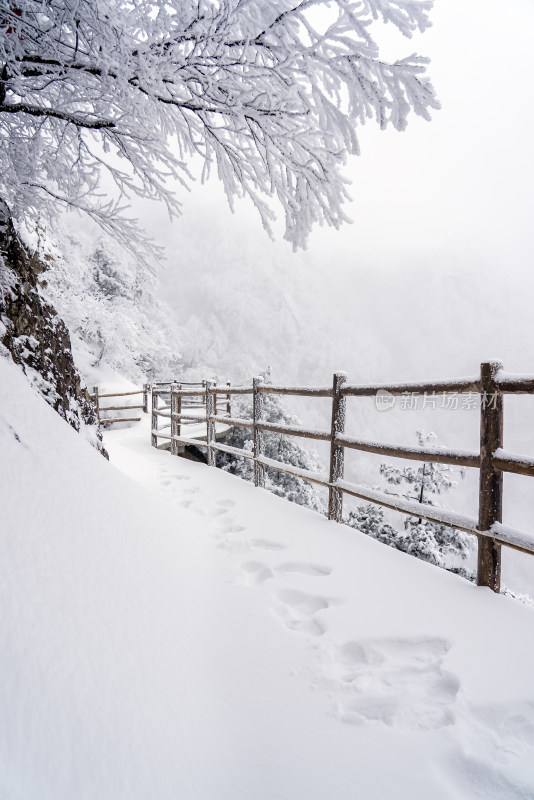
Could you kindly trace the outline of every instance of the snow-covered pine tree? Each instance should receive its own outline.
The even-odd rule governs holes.
[[[320,496],[314,485],[300,479],[267,467],[265,487],[278,496],[325,514],[325,502]],[[304,448],[296,438],[287,435],[265,432],[265,457],[315,472],[321,472],[322,468],[318,457]],[[263,410],[265,421],[290,426],[297,426],[301,424],[298,418],[287,410],[278,396],[273,394],[265,394]],[[246,480],[253,481],[253,461],[223,453],[217,453],[217,466]],[[253,437],[251,428],[235,427],[224,443],[245,450],[253,451]],[[252,419],[252,401],[244,398],[235,400],[233,415],[243,419]],[[264,378],[268,378],[268,373],[264,373]]]
[[[392,547],[411,554],[428,562],[470,578],[471,574],[464,568],[458,565],[458,561],[466,558],[469,552],[469,537],[463,532],[419,518],[411,516],[407,517],[402,531],[397,530],[385,522],[383,508],[370,504],[365,506],[359,506],[356,512],[350,512],[346,520],[348,524]],[[436,497],[452,489],[457,483],[455,475],[463,478],[464,471],[452,466],[426,461],[422,466],[415,468],[409,467],[399,468],[389,464],[381,464],[380,473],[386,480],[389,485],[398,487],[398,491],[387,492],[397,496],[428,505],[437,506]],[[445,449],[438,442],[436,435],[419,430],[416,434],[418,445],[438,449]]]
[[[384,522],[384,509],[375,504],[369,503],[369,504],[358,506],[356,511],[350,511],[345,519],[345,523],[374,538],[390,546],[396,546],[395,541],[397,533],[392,526]]]

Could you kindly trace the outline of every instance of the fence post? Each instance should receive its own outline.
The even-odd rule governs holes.
[[[98,386],[94,386],[93,389],[94,399],[96,410],[97,426],[100,431],[100,416],[99,395],[99,391]]]
[[[336,372],[333,377],[332,419],[331,424],[331,446],[330,455],[328,519],[338,522],[342,522],[342,492],[331,484],[344,477],[344,448],[334,442],[337,434],[344,433],[345,427],[346,405],[346,397],[341,395],[340,391],[347,378],[346,373],[342,372]]]
[[[171,427],[171,455],[177,455],[178,444],[175,440],[176,432],[176,419],[175,415],[176,411],[175,407],[176,405],[176,393],[175,395],[176,385],[172,382],[170,389],[170,405]]]
[[[143,387],[143,411],[144,413],[148,413],[148,398],[149,384],[144,384]]]
[[[151,420],[151,442],[152,446],[157,448],[157,435],[153,432],[158,430],[158,418],[155,412],[158,407],[158,395],[157,390],[152,392],[152,400],[151,405],[152,409]]]
[[[503,481],[503,473],[493,467],[493,453],[503,445],[503,395],[498,389],[495,378],[502,365],[499,361],[481,363],[481,397],[479,510],[478,528],[482,531],[488,531],[494,523],[502,521]],[[488,536],[478,536],[478,554],[477,585],[490,587],[496,593],[500,592],[501,559],[501,546]]]
[[[175,401],[175,413],[180,416],[182,412],[182,394],[177,394]],[[176,421],[176,434],[178,437],[181,436],[181,420],[179,416]],[[182,389],[182,384],[176,384],[177,389],[180,390]],[[178,447],[176,453],[178,455]]]
[[[254,480],[255,486],[265,488],[265,468],[263,464],[258,463],[256,459],[264,455],[265,450],[264,431],[258,428],[257,424],[263,420],[264,399],[262,394],[258,389],[263,383],[263,378],[256,376],[253,380],[253,428]]]
[[[226,397],[226,412],[227,416],[231,418],[231,395],[229,392]],[[232,382],[228,381],[226,383],[227,387],[231,387],[231,383]]]
[[[210,392],[210,388],[214,385],[213,381],[209,380],[205,382],[205,397],[206,413],[207,435],[207,460],[208,466],[216,466],[216,454],[211,445],[215,438],[215,423],[209,419],[214,415],[214,395]]]

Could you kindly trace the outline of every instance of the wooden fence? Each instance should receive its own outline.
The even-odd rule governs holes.
[[[191,433],[192,429],[202,423],[206,424],[208,416],[222,411],[227,417],[231,417],[231,406],[230,383],[226,384],[225,391],[214,396],[207,392],[207,386],[215,382],[204,381],[192,383],[183,382],[179,383],[168,382],[152,384],[152,405],[151,440],[153,446],[158,447],[158,438],[170,441],[172,453],[178,455],[179,444],[186,446],[202,447],[207,445],[201,439],[192,437]],[[190,435],[184,435],[184,427],[187,434],[188,428]],[[216,433],[212,430],[213,438]]]
[[[150,388],[148,384],[144,384],[142,389],[128,392],[100,393],[98,386],[93,388],[93,392],[90,396],[95,405],[97,415],[98,425],[122,422],[137,422],[141,420],[141,417],[122,417],[108,418],[100,416],[102,413],[112,411],[135,410],[142,409],[143,413],[148,413],[148,395]],[[100,399],[119,398],[137,395],[143,395],[143,405],[122,405],[100,406]]]
[[[342,522],[343,495],[347,494],[398,511],[473,534],[478,538],[477,585],[490,587],[495,593],[500,591],[501,549],[502,545],[534,555],[534,538],[502,524],[503,472],[534,477],[534,459],[503,451],[503,399],[505,394],[534,394],[534,378],[504,374],[500,362],[482,363],[480,376],[447,381],[385,385],[350,385],[343,372],[335,373],[332,387],[297,387],[265,385],[260,378],[254,378],[252,386],[219,386],[208,380],[201,389],[172,384],[166,388],[171,433],[159,433],[157,423],[157,397],[164,393],[153,386],[153,415],[156,407],[152,428],[152,445],[157,446],[158,436],[170,440],[173,453],[177,453],[179,442],[206,448],[208,465],[215,466],[217,451],[253,460],[255,485],[265,486],[265,468],[269,467],[327,488],[329,492],[328,518]],[[377,397],[454,395],[462,393],[480,395],[480,452],[458,450],[436,451],[430,448],[405,446],[362,440],[345,435],[346,402],[349,397]],[[344,480],[344,457],[346,448],[399,458],[479,469],[479,510],[477,519],[376,491]],[[332,398],[330,430],[315,430],[269,423],[263,418],[263,398],[268,393],[297,396]],[[298,468],[265,457],[264,432],[270,432],[330,442],[329,472],[323,475]],[[216,423],[251,428],[253,432],[253,453],[215,441]],[[233,419],[228,398],[237,394],[253,396],[253,419]],[[206,423],[206,441],[192,441],[181,435],[182,420],[193,420]],[[183,404],[187,398],[198,397],[201,390],[204,394],[202,406],[206,408],[206,416],[183,414]],[[219,406],[217,399],[221,394],[225,399],[223,416],[217,413]]]

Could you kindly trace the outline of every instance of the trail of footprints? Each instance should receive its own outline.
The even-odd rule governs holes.
[[[442,663],[450,646],[448,642],[438,638],[414,639],[380,639],[364,641],[351,641],[338,645],[323,637],[327,630],[327,613],[334,601],[320,594],[280,585],[284,578],[295,574],[312,579],[310,587],[319,579],[327,578],[333,571],[329,566],[289,560],[272,565],[255,558],[240,563],[239,582],[252,588],[272,581],[273,611],[287,630],[304,636],[319,645],[316,656],[320,667],[314,684],[323,685],[331,695],[335,715],[343,722],[353,724],[377,723],[408,729],[433,729],[455,723],[455,716],[452,707],[460,687],[458,678],[444,668]],[[285,544],[270,539],[250,538],[246,528],[236,523],[229,512],[236,504],[230,499],[220,499],[206,510],[197,487],[180,486],[180,506],[210,519],[210,531],[218,547],[237,557],[260,551],[283,554]],[[161,482],[165,490],[174,493],[177,487],[172,479],[164,477]],[[189,477],[172,474],[172,478],[185,482]]]
[[[266,538],[250,538],[249,531],[235,521],[230,512],[236,503],[229,499],[217,500],[208,510],[199,488],[189,483],[190,477],[162,469],[160,482],[164,491],[178,498],[178,505],[209,520],[209,529],[217,547],[242,560],[239,566],[239,583],[251,587],[262,587],[271,591],[274,613],[286,630],[309,640],[314,646],[314,658],[308,675],[312,686],[322,687],[331,697],[333,714],[343,723],[351,725],[382,725],[400,730],[419,731],[433,730],[456,724],[455,736],[466,739],[460,751],[451,757],[457,760],[455,773],[462,788],[471,792],[473,780],[477,791],[487,789],[488,797],[498,785],[504,796],[518,799],[526,796],[522,789],[508,783],[498,769],[534,746],[534,705],[526,715],[524,709],[504,708],[478,709],[461,700],[457,702],[460,684],[456,675],[445,668],[444,662],[451,644],[443,638],[369,638],[335,643],[328,636],[328,611],[337,601],[311,590],[333,573],[331,567],[284,558],[285,543]],[[296,575],[308,591],[284,586],[284,581]],[[490,768],[485,757],[478,757],[477,742],[480,746],[480,753],[493,752],[495,769]],[[269,563],[261,561],[262,551]]]
[[[271,593],[274,613],[286,630],[307,639],[313,645],[314,657],[308,675],[311,686],[320,686],[330,695],[333,714],[343,723],[351,725],[382,725],[400,730],[417,731],[433,730],[457,724],[456,737],[468,736],[459,756],[456,774],[465,776],[462,783],[471,789],[471,775],[475,775],[477,788],[498,786],[503,777],[498,770],[488,770],[487,760],[483,758],[478,766],[476,749],[468,756],[473,747],[473,726],[482,751],[493,749],[495,765],[506,764],[534,745],[534,706],[526,716],[523,709],[477,709],[456,700],[461,687],[457,676],[445,668],[444,662],[451,644],[443,638],[371,638],[335,643],[328,636],[328,610],[340,601],[313,591],[313,587],[328,586],[332,569],[328,566],[284,558],[285,544],[268,538],[250,538],[250,531],[237,523],[230,513],[235,504],[231,499],[220,499],[207,508],[199,488],[188,483],[191,478],[162,470],[161,483],[163,490],[174,496],[180,506],[209,520],[209,529],[217,547],[240,559],[238,582],[249,587],[262,587]],[[502,784],[502,796],[519,799],[525,795],[514,786]],[[295,575],[306,590],[285,585]]]

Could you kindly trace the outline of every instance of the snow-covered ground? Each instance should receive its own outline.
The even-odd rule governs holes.
[[[112,463],[108,463],[38,397],[14,365],[0,357],[1,528],[0,797],[12,800],[177,800],[423,800],[534,797],[534,610],[421,562],[217,470],[154,450],[149,443],[148,414],[139,425],[104,434]]]

